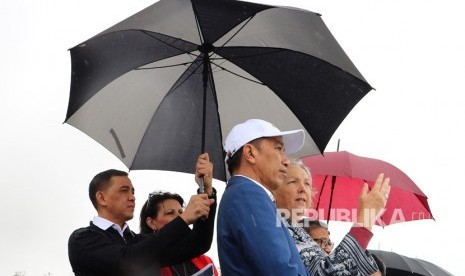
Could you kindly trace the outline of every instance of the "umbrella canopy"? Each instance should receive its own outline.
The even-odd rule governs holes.
[[[392,252],[380,250],[368,250],[373,254],[379,257],[385,263],[386,267],[386,275],[399,276],[421,275],[428,276],[453,276],[449,272],[433,263],[420,259],[412,258]]]
[[[224,157],[222,149],[222,134],[229,132],[233,125],[251,118],[264,119],[283,129],[305,128],[306,140],[302,153],[308,155],[322,152],[336,129],[353,107],[372,89],[336,41],[318,14],[304,10],[271,6],[238,1],[214,0],[162,0],[71,49],[72,68],[70,98],[65,122],[79,129],[100,143],[121,160],[129,169],[157,169],[193,173],[196,159],[201,152],[207,151],[215,165],[214,177],[225,181]]]
[[[403,172],[392,164],[376,159],[363,157],[344,151],[327,152],[322,155],[317,155],[306,157],[302,159],[305,165],[308,166],[312,174],[313,185],[313,189],[317,191],[313,205],[322,216],[320,218],[343,221],[355,221],[359,195],[364,183],[367,182],[371,188],[378,175],[381,173],[390,178],[391,191],[386,206],[386,210],[376,224],[383,226],[395,223],[416,220],[433,218],[427,201],[427,197],[409,177]]]

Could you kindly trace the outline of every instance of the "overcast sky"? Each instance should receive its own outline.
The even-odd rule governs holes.
[[[462,205],[465,193],[462,175],[465,162],[465,131],[462,120],[465,116],[464,78],[465,50],[463,5],[457,0],[406,0],[296,1],[286,0],[287,5],[318,12],[350,58],[369,83],[376,89],[363,98],[342,124],[327,147],[327,151],[336,151],[337,138],[342,140],[340,148],[359,155],[385,160],[403,170],[427,194],[435,220],[400,223],[383,228],[376,227],[369,248],[388,250],[433,262],[457,275],[462,272],[463,231],[455,224],[463,218]],[[0,275],[12,275],[19,270],[31,275],[72,275],[67,255],[67,239],[74,229],[87,225],[95,214],[87,195],[88,183],[95,174],[109,168],[128,170],[118,159],[97,143],[69,125],[63,123],[68,102],[71,64],[68,49],[153,3],[147,0],[133,1],[110,0],[52,1],[0,0],[0,24],[2,39],[0,46],[0,128],[1,196]],[[130,222],[131,229],[138,231],[137,214],[149,191],[161,189],[179,192],[185,199],[196,190],[192,175],[151,171],[134,171],[129,174],[136,188],[136,218]],[[337,241],[348,231],[350,224],[330,222],[331,236]],[[222,193],[225,184],[218,181],[214,185]],[[209,254],[216,261],[216,243]],[[284,1],[259,1],[277,5]]]

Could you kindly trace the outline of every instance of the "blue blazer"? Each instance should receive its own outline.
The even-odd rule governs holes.
[[[227,186],[220,202],[217,221],[217,241],[219,258],[222,275],[280,275],[308,275],[297,249],[294,241],[291,237],[288,230],[284,225],[275,205],[264,190],[247,178],[240,176],[234,176],[228,181]]]

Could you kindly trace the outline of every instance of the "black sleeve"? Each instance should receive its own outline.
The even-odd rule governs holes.
[[[185,222],[180,217],[172,221],[155,234],[145,235],[135,235],[135,244],[129,245],[125,244],[121,237],[115,236],[92,225],[90,227],[79,229],[72,233],[69,239],[68,250],[70,262],[74,272],[77,276],[82,275],[148,275],[153,272],[159,273],[159,268],[160,260],[165,257],[165,252],[169,252],[171,247],[179,242],[180,237],[188,236],[192,231]]]
[[[77,230],[72,233],[69,239],[68,246],[68,254],[71,265],[75,275],[119,275],[118,270],[122,256],[124,245],[121,244],[110,235],[99,229],[94,229],[92,227],[82,228]]]
[[[162,266],[174,264],[189,260],[202,254],[210,249],[213,236],[217,204],[215,191],[214,195],[215,203],[211,205],[208,219],[196,221],[192,230],[180,216],[166,225],[155,234],[141,235],[135,235],[135,243],[126,245],[121,237],[100,229],[93,225],[86,228],[79,229],[72,233],[69,239],[68,246],[69,259],[74,272],[77,276],[84,275],[112,275],[149,275],[154,272],[159,273],[160,264]]]
[[[155,263],[159,270],[159,265],[164,266],[164,259],[179,261],[182,256],[177,256],[170,253],[175,246],[179,243],[179,240],[191,235],[192,231],[182,218],[178,217],[167,224],[156,233],[145,235],[137,235],[139,241],[132,246],[128,246],[127,255],[125,259],[126,266],[131,265],[130,271],[137,271],[137,273],[132,275],[149,275],[151,273],[143,273],[143,271],[150,271],[149,267],[154,267]],[[182,258],[181,262],[190,259]]]
[[[164,266],[176,264],[196,257],[206,252],[210,249],[213,238],[214,230],[214,224],[216,213],[217,205],[216,190],[214,189],[211,197],[216,201],[210,206],[210,210],[208,218],[204,220],[199,220],[195,223],[191,232],[182,238],[165,252],[160,260],[161,265]]]

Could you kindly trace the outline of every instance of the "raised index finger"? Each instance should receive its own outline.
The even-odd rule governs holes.
[[[372,190],[377,191],[379,191],[381,189],[383,182],[384,177],[384,173],[380,173],[377,178],[372,189]]]

